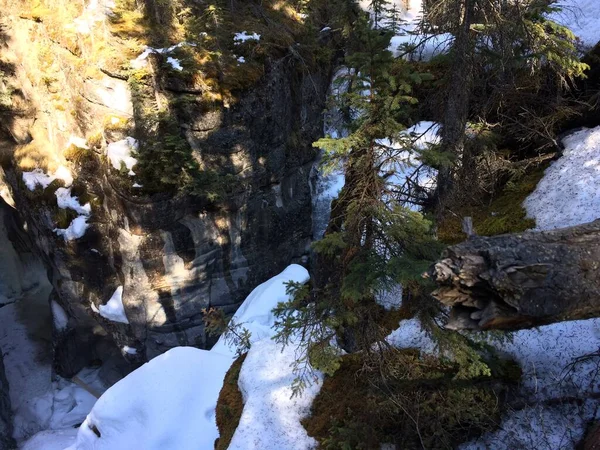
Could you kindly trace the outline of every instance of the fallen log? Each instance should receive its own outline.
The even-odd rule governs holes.
[[[481,330],[492,329],[512,330],[532,327],[561,321],[583,319],[600,316],[600,219],[588,224],[550,231],[510,234],[491,237],[473,237],[462,243],[449,247],[428,274],[437,282],[439,288],[432,295],[451,309],[448,328]]]

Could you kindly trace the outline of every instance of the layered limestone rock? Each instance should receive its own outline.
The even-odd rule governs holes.
[[[287,57],[267,59],[264,75],[233,104],[180,108],[176,119],[179,130],[191,147],[195,159],[218,174],[229,175],[230,193],[214,201],[182,191],[155,193],[132,185],[134,179],[114,168],[106,146],[133,135],[144,145],[144,135],[125,72],[86,76],[84,54],[74,59],[73,50],[47,38],[47,24],[13,16],[3,19],[3,69],[11,86],[12,108],[0,131],[4,187],[22,218],[27,235],[46,266],[53,289],[51,299],[67,317],[54,332],[55,368],[60,375],[71,376],[98,355],[91,350],[99,334],[107,333],[126,359],[134,365],[178,345],[211,346],[203,324],[203,309],[213,307],[232,313],[253,287],[282,270],[288,263],[306,260],[311,236],[311,205],[309,174],[316,152],[311,145],[322,133],[321,113],[330,76],[328,67],[306,72]],[[82,236],[69,240],[55,231],[75,224],[73,210],[62,209],[56,199],[59,186],[65,188],[84,205],[89,202],[91,210],[78,216],[88,226]],[[148,70],[154,73],[156,98],[159,103],[167,90],[172,102],[175,90],[188,97],[202,94],[160,72],[159,56],[150,57]],[[45,174],[57,174],[66,168],[73,178],[30,189],[24,182],[24,173],[39,169]],[[39,46],[52,53],[52,80],[38,76],[50,70],[39,66],[44,59]],[[116,316],[105,313],[114,306],[119,309],[122,301],[122,311]],[[128,129],[105,126],[111,124],[128,122]],[[78,140],[92,135],[99,129],[103,132],[92,140]]]

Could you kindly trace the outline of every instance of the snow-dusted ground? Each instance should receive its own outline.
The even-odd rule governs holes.
[[[597,0],[559,0],[556,5],[562,8],[562,10],[551,15],[552,19],[570,28],[586,48],[592,47],[600,41],[600,33],[598,25],[600,21],[600,2]]]

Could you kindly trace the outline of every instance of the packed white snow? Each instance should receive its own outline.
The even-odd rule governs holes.
[[[106,319],[116,322],[128,324],[129,322],[125,312],[122,300],[123,286],[119,286],[115,291],[107,303],[98,307],[97,308],[92,301],[91,306],[94,311]]]
[[[250,34],[246,31],[242,31],[244,32],[239,32],[234,35],[234,43],[237,45],[245,42],[250,40],[259,41],[261,37],[262,36],[256,33],[250,33]]]
[[[69,450],[129,450],[133,449],[156,450],[176,449],[181,450],[211,449],[218,434],[215,422],[215,407],[225,374],[232,362],[229,356],[190,347],[176,347],[148,362],[108,389],[98,400],[78,431],[76,443],[71,446]]]
[[[58,179],[63,181],[66,187],[70,187],[73,182],[73,178],[69,169],[61,165],[57,169],[53,174],[46,174],[42,169],[38,168],[34,169],[33,171],[23,172],[22,177],[25,184],[30,191],[34,191],[38,185],[45,189],[54,181]]]
[[[54,430],[47,430],[39,432],[26,442],[20,450],[64,450],[71,445],[75,443],[77,434],[77,428],[66,428],[68,429]]]
[[[319,373],[311,385],[303,391],[301,396],[292,397],[292,384],[296,375],[293,371],[292,365],[297,356],[293,345],[282,349],[280,345],[269,339],[263,339],[253,344],[241,368],[238,384],[244,400],[244,409],[228,450],[276,450],[287,449],[302,450],[316,448],[317,442],[308,435],[300,421],[310,413],[310,407],[322,384],[322,377]]]
[[[562,140],[565,147],[563,155],[548,168],[535,190],[523,203],[528,215],[536,220],[536,228],[542,230],[552,229],[575,225],[592,221],[600,217],[600,126],[592,129],[585,129],[575,132]]]
[[[86,221],[90,218],[84,215],[80,215],[72,220],[68,228],[64,229],[59,229],[57,228],[53,230],[56,234],[63,237],[65,241],[70,241],[78,239],[83,237],[89,225]]]
[[[107,155],[110,160],[112,165],[115,169],[120,170],[122,162],[124,164],[130,176],[134,176],[135,174],[132,169],[138,161],[131,154],[138,149],[138,143],[136,139],[132,137],[127,137],[125,139],[108,144],[107,149]]]

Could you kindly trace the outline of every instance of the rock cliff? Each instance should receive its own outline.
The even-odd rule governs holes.
[[[65,311],[67,320],[54,320],[54,369],[63,376],[72,376],[89,363],[118,351],[134,366],[177,345],[208,347],[213,343],[203,325],[203,308],[217,307],[232,313],[253,287],[282,270],[288,263],[306,261],[311,235],[311,199],[309,175],[316,153],[311,144],[322,134],[322,112],[330,75],[329,64],[310,65],[293,47],[264,55],[248,69],[249,82],[226,95],[222,86],[217,97],[194,75],[184,76],[166,65],[166,53],[149,51],[142,70],[132,70],[133,58],[108,63],[98,54],[99,42],[125,53],[129,40],[113,30],[125,11],[111,11],[97,20],[88,18],[93,1],[71,25],[94,24],[95,30],[71,30],[68,23],[59,35],[41,11],[8,10],[2,18],[2,70],[3,116],[0,147],[3,197],[16,206],[28,240],[46,265],[52,287],[53,312]],[[125,142],[131,144],[138,165],[116,164],[110,151]],[[125,319],[117,322],[104,312],[121,287]],[[97,351],[99,338],[107,335],[116,346],[105,353]],[[30,177],[46,177],[47,185],[35,184]],[[201,44],[194,43],[190,48],[198,54]],[[259,75],[250,75],[259,66]]]

